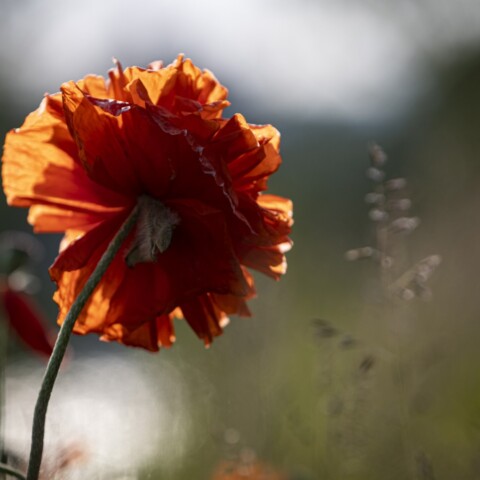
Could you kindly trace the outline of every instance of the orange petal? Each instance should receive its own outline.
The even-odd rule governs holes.
[[[161,315],[156,318],[157,328],[157,337],[158,345],[164,347],[170,347],[175,341],[175,336],[173,324],[173,320],[174,316],[172,313],[168,315]]]
[[[119,115],[115,111],[115,102],[104,103],[93,98],[85,98],[71,83],[63,86],[67,108],[67,118],[74,133],[84,165],[89,175],[98,182],[110,186],[113,190],[121,192],[134,198],[145,193],[158,197],[164,195],[174,174],[171,158],[175,156],[177,138],[163,132],[149,115],[142,110],[130,104],[118,104]]]
[[[63,97],[67,124],[78,148],[79,157],[89,177],[98,183],[107,187],[117,193],[137,197],[141,192],[141,186],[135,172],[134,162],[126,154],[122,141],[121,129],[122,117],[113,115],[94,105],[72,81],[62,85]],[[131,108],[129,104],[125,104],[125,109]]]
[[[102,76],[92,75],[88,75],[83,79],[78,81],[77,84],[82,91],[83,92],[94,97],[103,99],[108,98],[108,89],[105,80]]]
[[[269,143],[278,153],[280,148],[280,132],[276,128],[271,125],[267,124],[268,125],[250,125],[251,130],[257,139],[260,144],[264,144]]]
[[[33,225],[35,233],[50,232],[62,232],[68,229],[76,229],[80,231],[86,231],[99,222],[101,217],[97,214],[93,214],[88,212],[69,210],[53,206],[39,205],[33,205],[29,210],[28,219],[29,223]],[[112,209],[112,214],[116,213],[116,209]]]
[[[54,295],[54,299],[59,306],[58,323],[62,323],[71,306],[95,268],[99,260],[105,251],[111,238],[115,235],[124,217],[118,216],[106,222],[101,223],[76,240],[69,239],[68,245],[59,255],[49,270],[51,278],[57,285],[57,290]],[[105,273],[101,281],[83,309],[73,329],[77,333],[85,334],[91,331],[101,332],[104,326],[112,297],[123,280],[125,265],[122,254],[118,254]]]
[[[43,224],[47,211],[35,210],[30,218],[36,229],[44,231],[63,231],[65,227],[62,221],[67,220],[70,226],[76,225],[77,217],[71,212],[80,212],[79,224],[85,223],[85,216],[94,217],[115,210],[122,202],[123,198],[92,182],[75,159],[75,145],[71,139],[63,117],[60,94],[45,97],[39,109],[29,115],[21,128],[12,131],[7,134],[4,151],[2,172],[4,189],[9,204],[18,206],[44,205],[53,208],[58,222],[50,216]]]
[[[197,101],[201,104],[210,104],[214,102],[222,102],[228,97],[228,90],[218,82],[213,73],[207,70],[202,71],[192,63],[191,59],[184,59],[183,55],[179,55],[176,60],[167,68],[172,67],[178,71],[176,79],[175,90],[178,97],[190,98]]]
[[[286,273],[287,265],[285,256],[283,253],[285,248],[282,246],[251,248],[242,258],[242,263],[248,267],[259,271],[277,280],[279,280],[281,276]]]
[[[251,313],[246,301],[256,296],[253,277],[247,270],[245,267],[241,267],[248,284],[248,290],[244,296],[232,295],[233,294],[224,295],[213,293],[209,295],[217,307],[227,315],[237,315],[245,317],[250,317]]]
[[[160,70],[148,70],[135,68],[128,69],[125,73],[127,78],[131,79],[124,89],[130,93],[133,102],[144,107],[146,100],[151,103],[157,105],[162,97],[166,97],[174,92],[176,71],[170,68]]]
[[[208,295],[202,295],[180,305],[184,317],[200,339],[204,340],[206,346],[210,345],[214,337],[219,335],[223,332],[222,325],[226,319],[226,315],[215,306]]]
[[[276,195],[268,194],[261,194],[257,199],[258,204],[264,208],[273,211],[275,211],[282,215],[283,219],[291,224],[293,215],[293,202],[289,199],[281,197]]]

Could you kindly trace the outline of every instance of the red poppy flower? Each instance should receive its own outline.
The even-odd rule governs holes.
[[[209,71],[202,71],[180,55],[175,62],[165,68],[158,62],[145,69],[133,67],[122,70],[119,63],[109,74],[109,82],[98,76],[87,76],[82,81],[62,84],[61,93],[46,96],[38,109],[27,117],[23,126],[7,134],[3,160],[3,184],[9,205],[30,207],[29,220],[36,232],[61,232],[65,234],[60,253],[49,271],[58,288],[54,297],[59,306],[59,323],[63,319],[112,238],[137,203],[140,207],[140,216],[135,229],[125,243],[122,254],[115,258],[73,327],[76,333],[98,332],[105,339],[155,350],[174,341],[173,316],[183,316],[206,345],[220,332],[229,314],[250,315],[246,302],[255,293],[253,280],[247,268],[256,269],[276,279],[285,272],[284,252],[290,247],[291,201],[265,193],[267,179],[280,165],[279,132],[271,126],[249,125],[239,113],[228,119],[222,117],[222,111],[227,105],[227,91]]]

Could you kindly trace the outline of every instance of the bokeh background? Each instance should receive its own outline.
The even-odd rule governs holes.
[[[232,104],[227,113],[242,112],[250,123],[273,123],[282,133],[283,166],[270,182],[270,191],[295,200],[294,249],[288,254],[289,272],[278,284],[257,276],[259,297],[252,302],[253,319],[234,319],[208,351],[189,329],[179,321],[176,345],[155,355],[101,342],[95,337],[75,338],[69,361],[53,394],[47,436],[47,461],[53,462],[70,450],[83,452],[76,468],[72,468],[67,478],[114,479],[211,479],[254,478],[303,480],[324,479],[433,479],[472,480],[480,476],[480,280],[480,186],[480,5],[477,0],[307,0],[179,1],[155,0],[43,0],[3,0],[0,9],[0,134],[21,125],[26,114],[36,108],[45,92],[57,92],[62,82],[93,73],[106,75],[114,56],[126,65],[143,65],[160,58],[169,63],[182,51],[202,68],[209,68],[229,90]],[[387,175],[407,177],[413,214],[422,220],[418,230],[400,243],[411,264],[432,253],[443,258],[430,283],[432,297],[387,305],[379,299],[378,268],[371,262],[345,262],[344,251],[374,241],[364,196],[372,187],[364,172],[369,165],[367,147],[372,140],[380,143],[388,154]],[[31,414],[44,363],[10,336],[6,368],[7,385],[2,426],[8,448],[21,458],[28,450]],[[54,331],[56,312],[47,270],[56,255],[59,237],[38,236],[45,248],[44,259],[30,270],[41,279],[35,297]],[[30,231],[24,211],[7,208],[3,198],[0,208],[0,230]],[[238,477],[220,473],[231,468]]]

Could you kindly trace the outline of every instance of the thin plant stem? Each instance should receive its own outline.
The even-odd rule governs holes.
[[[70,338],[72,330],[77,318],[112,261],[135,224],[138,216],[138,204],[133,210],[107,248],[90,277],[69,310],[61,327],[44,375],[34,412],[32,432],[32,439],[27,476],[26,480],[38,480],[43,450],[45,427],[45,422],[48,405],[53,387]]]
[[[21,480],[25,480],[26,478],[24,474],[20,471],[4,463],[0,463],[0,472],[2,472],[8,475],[8,476],[12,476]]]
[[[5,445],[5,422],[6,400],[6,373],[8,338],[9,330],[7,322],[3,322],[3,324],[0,328],[0,464],[7,461]],[[0,469],[0,480],[5,480],[7,477],[3,474],[3,470]],[[3,314],[6,318],[6,314],[4,311]]]

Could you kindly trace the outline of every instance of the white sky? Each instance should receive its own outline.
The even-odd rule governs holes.
[[[135,64],[142,66],[153,59],[162,59],[169,63],[177,53],[183,52],[201,67],[211,69],[237,98],[250,98],[257,109],[265,112],[292,113],[300,117],[355,118],[359,119],[377,117],[406,106],[422,88],[422,68],[418,61],[423,49],[432,47],[432,38],[440,49],[452,42],[450,32],[457,38],[460,24],[465,38],[478,37],[480,6],[475,0],[435,1],[436,16],[427,24],[415,2],[403,1],[400,6],[387,0],[379,3],[374,0],[307,0],[303,1],[269,0],[81,0],[53,0],[12,2],[10,12],[0,20],[2,47],[0,54],[6,72],[14,74],[11,83],[12,95],[19,94],[20,100],[30,93],[40,96],[46,91],[56,91],[63,81],[79,78],[90,72],[105,75],[115,55],[124,65]],[[418,4],[428,5],[430,0],[418,0]]]

